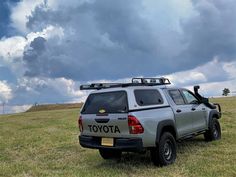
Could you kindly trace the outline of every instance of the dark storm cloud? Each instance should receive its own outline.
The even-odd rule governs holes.
[[[216,56],[222,61],[236,60],[236,18],[235,20],[236,12],[236,4],[234,0],[210,0],[206,1],[201,0],[199,1],[194,1],[194,7],[197,13],[198,14],[191,18],[186,22],[182,23],[184,34],[183,39],[187,45],[186,50],[182,53],[180,57],[183,58],[181,64],[185,64],[183,68],[187,65],[197,65],[202,64]]]
[[[236,11],[236,6],[233,0],[226,3],[222,0],[195,1],[193,5],[197,14],[181,23],[183,34],[171,31],[165,33],[166,36],[161,36],[154,30],[158,28],[158,16],[156,22],[152,23],[144,18],[142,0],[128,1],[122,0],[118,1],[102,0],[84,3],[76,7],[62,7],[57,10],[46,9],[44,5],[37,7],[28,20],[27,27],[35,31],[40,30],[49,25],[60,26],[64,28],[64,38],[56,40],[49,40],[42,42],[45,48],[39,52],[38,46],[32,48],[25,52],[24,60],[28,69],[26,75],[31,77],[36,76],[53,77],[51,78],[64,77],[76,80],[113,79],[127,77],[137,75],[151,75],[166,74],[177,71],[190,69],[212,60],[216,55],[221,60],[231,60],[235,59],[236,39],[235,40],[236,23],[234,19]],[[178,55],[170,55],[175,43]],[[163,45],[160,40],[160,36],[164,40],[168,41]],[[184,50],[179,49],[179,45],[185,46]]]
[[[109,79],[123,77],[145,73],[146,70],[154,71],[157,53],[156,48],[158,44],[155,36],[148,26],[145,20],[139,14],[141,6],[141,1],[134,1],[130,2],[122,1],[113,1],[102,0],[91,3],[86,3],[78,7],[72,8],[65,8],[58,11],[46,10],[41,6],[37,8],[29,19],[27,26],[33,30],[39,30],[50,24],[61,26],[64,28],[65,37],[61,43],[57,44],[47,41],[47,48],[41,56],[32,56],[33,58],[37,57],[37,61],[46,61],[37,64],[38,69],[30,68],[34,65],[28,65],[29,69],[33,72],[32,77],[36,74],[51,77],[65,77],[80,80],[96,79],[105,77]],[[31,76],[29,70],[27,75]],[[148,65],[144,65],[148,62]]]
[[[155,41],[153,40],[153,36],[152,32],[148,26],[147,22],[140,16],[138,12],[142,11],[140,1],[135,1],[131,3],[127,3],[127,1],[115,1],[109,4],[108,1],[103,1],[103,3],[96,1],[92,8],[94,15],[95,21],[100,32],[102,34],[106,33],[110,38],[111,41],[115,43],[121,44],[123,47],[128,48],[134,51],[138,51],[152,54],[155,49]]]
[[[46,40],[42,37],[37,37],[31,42],[30,47],[27,51],[24,52],[23,61],[25,62],[28,69],[25,74],[26,76],[30,76],[33,77],[38,75],[38,73],[45,72],[40,69],[43,69],[39,66],[43,65],[47,65],[46,61],[41,58],[42,54],[45,50],[45,44]]]

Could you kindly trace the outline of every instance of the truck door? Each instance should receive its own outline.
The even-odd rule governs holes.
[[[189,108],[189,112],[191,113],[192,121],[192,131],[200,131],[204,129],[206,129],[207,125],[207,115],[206,110],[204,104],[200,104],[198,100],[194,95],[193,93],[188,90],[183,89],[181,91],[187,104]]]
[[[183,136],[188,134],[192,132],[192,115],[190,110],[190,106],[186,104],[183,97],[181,93],[178,89],[172,89],[168,91],[168,93],[171,98],[172,102],[173,102],[172,107],[175,117],[176,126],[177,132],[179,137],[183,137]]]

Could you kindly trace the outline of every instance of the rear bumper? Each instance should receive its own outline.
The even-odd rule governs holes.
[[[101,137],[96,137],[80,135],[79,138],[80,145],[83,147],[89,148],[100,149],[113,149],[125,151],[141,151],[144,149],[143,146],[142,139],[140,138],[114,138],[114,146],[110,147],[111,146],[102,146],[101,143]]]

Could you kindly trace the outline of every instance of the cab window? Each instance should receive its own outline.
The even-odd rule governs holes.
[[[198,102],[198,100],[190,91],[184,90],[182,92],[187,102],[187,104],[197,104]]]
[[[169,90],[169,94],[172,99],[176,105],[181,105],[185,104],[184,99],[181,94],[179,90],[175,89],[177,90]]]

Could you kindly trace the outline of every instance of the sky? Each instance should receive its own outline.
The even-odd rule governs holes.
[[[127,82],[133,77],[158,77],[163,76],[168,77],[175,86],[190,88],[194,85],[200,85],[202,95],[209,97],[222,95],[223,88],[229,88],[231,92],[236,92],[236,0],[171,0],[165,1],[155,0],[37,0],[0,0],[0,105],[5,104],[5,112],[10,113],[23,111],[33,104],[83,102],[89,92],[79,91],[79,85],[94,82]]]

